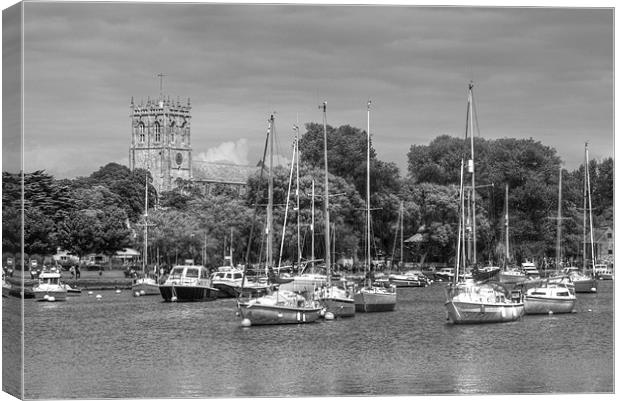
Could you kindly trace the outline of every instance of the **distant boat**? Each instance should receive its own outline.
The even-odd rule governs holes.
[[[535,280],[540,279],[540,273],[535,264],[531,262],[524,262],[521,264],[521,268],[526,278],[526,280]]]
[[[172,268],[165,282],[159,286],[160,293],[165,302],[191,302],[212,301],[218,298],[219,291],[210,285],[209,272],[204,266],[196,265],[177,265]]]
[[[568,284],[562,283],[556,283],[546,282],[543,286],[531,288],[526,292],[524,301],[525,307],[525,314],[569,313],[573,311],[576,303],[575,288]]]
[[[369,99],[367,106],[367,132],[366,185],[366,204],[367,208],[366,213],[366,276],[364,286],[355,292],[354,296],[355,308],[356,312],[379,312],[392,311],[395,309],[397,301],[397,294],[396,287],[390,284],[386,285],[374,285],[372,276],[374,275],[371,264],[371,242],[370,227],[371,223],[370,194],[370,107],[371,103]]]
[[[244,276],[244,271],[241,269],[229,266],[223,266],[211,275],[211,286],[219,290],[218,295],[221,298],[235,298],[243,293],[244,296],[257,296],[267,294],[268,284],[266,283],[260,283],[255,281],[251,281],[246,278],[245,282],[243,284]],[[244,287],[242,292],[242,283]]]
[[[455,271],[453,282],[445,288],[447,299],[445,303],[448,320],[455,324],[466,324],[510,322],[521,318],[524,312],[524,305],[521,292],[517,290],[509,292],[502,284],[494,282],[480,283],[470,280],[459,279],[459,269],[465,270],[465,236],[466,230],[465,223],[464,162],[462,158],[460,171],[459,210],[459,226],[457,238],[457,249]],[[472,190],[476,188],[474,180],[473,137],[473,82],[469,85],[468,108],[468,121],[471,125],[471,158],[467,164],[472,177]],[[473,238],[475,238],[475,211],[472,215],[473,228]]]
[[[148,220],[148,168],[145,177],[145,205],[143,218],[144,234],[144,247],[142,261],[142,269],[141,276],[133,280],[131,288],[133,296],[156,295],[160,294],[159,284],[156,278],[148,276],[147,267],[148,269],[148,229],[149,225]]]
[[[325,283],[320,284],[321,277],[317,277],[320,286],[316,298],[325,309],[325,314],[330,313],[337,317],[351,317],[355,315],[356,307],[353,295],[353,289],[348,289],[346,281],[337,282],[333,280],[331,269],[332,265],[330,239],[329,189],[328,174],[327,140],[326,117],[326,101],[322,104],[324,128],[324,189],[323,199],[324,229],[325,253]]]
[[[35,298],[39,301],[65,301],[67,296],[67,291],[61,280],[61,272],[56,268],[44,268],[38,276],[38,283],[34,285],[32,290]]]
[[[429,280],[421,271],[417,270],[410,270],[400,274],[389,274],[388,276],[389,282],[398,288],[401,287],[425,287],[430,284]]]
[[[568,276],[575,287],[575,292],[580,293],[593,293],[597,292],[597,286],[596,279],[589,275],[583,273],[576,267],[567,267],[562,270],[561,274]]]

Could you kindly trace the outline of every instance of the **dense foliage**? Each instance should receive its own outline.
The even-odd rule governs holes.
[[[264,171],[249,178],[245,195],[239,196],[223,184],[206,194],[195,182],[178,180],[175,190],[158,194],[150,184],[151,176],[144,170],[130,171],[126,166],[110,163],[87,177],[58,180],[40,170],[22,175],[3,172],[3,253],[17,255],[21,252],[22,220],[25,255],[50,255],[60,248],[79,256],[95,253],[108,255],[131,246],[141,251],[144,245],[145,192],[148,196],[149,259],[172,265],[190,257],[211,267],[223,264],[225,255],[232,253],[234,263],[265,261],[264,251],[267,192]],[[374,258],[399,259],[401,251],[398,222],[401,204],[403,208],[404,260],[426,263],[448,263],[454,259],[458,232],[460,167],[462,158],[469,159],[470,143],[462,139],[440,135],[428,145],[412,145],[408,154],[408,176],[401,178],[396,164],[380,161],[370,145],[372,227],[371,249]],[[510,239],[513,257],[517,259],[555,256],[559,177],[561,161],[555,150],[531,139],[510,139],[487,140],[475,138],[477,260],[498,263],[504,255],[505,186],[509,188]],[[309,123],[300,141],[299,210],[296,204],[294,183],[288,200],[290,166],[274,168],[274,263],[289,263],[297,260],[297,220],[302,259],[323,258],[325,253],[323,205],[324,193],[323,124]],[[333,259],[364,260],[366,246],[366,177],[367,135],[365,131],[346,125],[337,128],[328,126],[328,150]],[[579,258],[583,233],[584,165],[573,171],[563,171],[562,199],[563,255]],[[595,227],[611,226],[613,213],[613,159],[591,160],[589,166]],[[314,183],[314,227],[311,231]],[[284,221],[287,200],[289,204],[286,225]]]

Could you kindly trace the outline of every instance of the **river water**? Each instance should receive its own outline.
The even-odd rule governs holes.
[[[207,303],[164,303],[160,297],[132,297],[131,292],[102,291],[71,298],[64,302],[48,303],[25,299],[25,341],[24,360],[25,398],[155,398],[285,396],[571,393],[614,393],[613,282],[600,282],[598,294],[578,294],[577,313],[549,316],[525,316],[521,321],[499,324],[454,326],[446,323],[443,283],[426,287],[398,289],[398,303],[395,312],[357,315],[353,318],[302,325],[270,326],[242,328],[235,314],[235,300],[225,299]],[[17,369],[18,353],[10,347],[10,326],[20,323],[14,312],[21,301],[16,298],[3,298],[3,369]],[[3,389],[19,389],[18,375],[3,374]]]

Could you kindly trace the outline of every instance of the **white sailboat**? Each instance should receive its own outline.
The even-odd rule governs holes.
[[[275,289],[262,297],[237,299],[238,313],[242,320],[241,326],[293,324],[314,322],[319,319],[322,309],[321,305],[316,301],[308,300],[299,294],[290,291],[279,289]],[[275,128],[275,119],[272,114],[269,120],[269,131],[271,135],[270,145],[271,144],[268,185],[267,225],[266,229],[267,239],[266,246],[267,268],[273,268],[273,234],[272,230],[273,186],[272,168],[273,164],[273,136]]]
[[[371,278],[371,263],[370,246],[371,242],[370,229],[371,220],[370,209],[370,111],[371,101],[369,100],[367,104],[367,185],[366,197],[367,199],[366,242],[366,276],[364,285],[355,292],[354,296],[355,304],[355,308],[357,312],[375,312],[392,311],[396,308],[397,296],[396,287],[392,285],[375,285]]]
[[[461,160],[460,177],[460,205],[459,224],[456,261],[454,280],[446,289],[447,299],[445,303],[448,320],[455,324],[489,323],[502,322],[510,322],[518,319],[524,314],[524,305],[520,291],[509,292],[502,284],[491,282],[479,284],[472,280],[459,281],[459,271],[465,269],[466,258],[460,254],[465,251],[465,246],[461,247],[461,240],[465,241],[464,192],[464,160]],[[471,158],[468,164],[472,179],[472,191],[475,187],[474,173],[473,142],[473,83],[470,83],[468,98],[468,119],[470,124],[466,125],[471,131]],[[475,213],[472,213],[473,226],[475,227]],[[475,234],[474,236],[474,253],[475,251]],[[473,260],[475,264],[475,252]]]
[[[326,314],[331,313],[336,317],[349,317],[354,316],[356,308],[351,289],[346,288],[346,283],[340,282],[339,284],[332,281],[331,268],[330,226],[329,209],[328,169],[327,150],[326,112],[326,101],[322,106],[323,112],[324,134],[324,203],[325,235],[325,256],[326,278],[326,285],[320,288],[317,300],[324,306]]]
[[[148,229],[149,225],[148,220],[148,168],[145,177],[145,204],[143,220],[144,218],[144,246],[142,262],[142,272],[141,277],[135,279],[132,283],[131,291],[134,296],[156,295],[160,295],[160,291],[158,282],[156,278],[149,276],[148,271]]]

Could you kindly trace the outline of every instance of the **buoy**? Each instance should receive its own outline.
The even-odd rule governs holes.
[[[102,298],[102,295],[101,294],[97,294],[96,296],[96,300],[97,298],[98,300]]]
[[[331,312],[326,312],[324,317],[326,321],[327,320],[334,320],[335,317],[333,313]]]
[[[118,294],[122,293],[121,292],[120,288],[119,290],[118,288],[115,292]]]
[[[550,310],[548,313],[549,315],[553,315],[554,313],[554,312]]]
[[[592,312],[592,309],[588,309],[588,312]]]
[[[242,326],[245,327],[249,327],[251,326],[251,322],[250,319],[246,318],[244,318],[241,323]]]
[[[88,295],[92,295],[94,293],[92,291],[88,291]]]
[[[43,299],[48,300],[49,296],[50,295],[46,294],[43,296]]]
[[[55,300],[55,297],[53,296],[48,296],[47,301],[52,302],[56,301]]]
[[[320,316],[323,317],[325,316],[326,311],[325,309],[321,309],[319,313]]]
[[[146,295],[145,290],[140,290],[140,295],[145,295],[145,293]]]
[[[176,302],[177,301],[177,297],[176,296],[172,296],[171,299],[172,302]]]
[[[236,311],[235,314],[235,316],[239,317],[240,316],[240,312],[238,311]]]
[[[592,292],[597,292],[597,288],[594,287],[592,288],[591,289]]]

